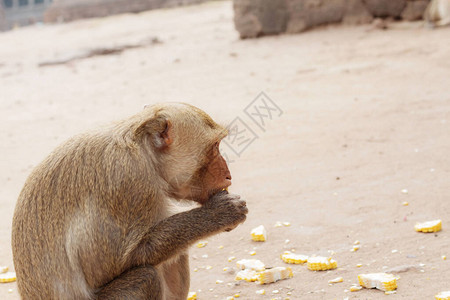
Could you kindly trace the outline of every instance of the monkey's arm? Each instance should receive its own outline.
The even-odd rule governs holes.
[[[156,265],[170,258],[181,250],[186,248],[197,240],[234,227],[245,220],[248,211],[244,201],[235,196],[235,199],[224,199],[221,196],[214,200],[210,199],[208,205],[185,212],[179,213],[161,221],[151,228],[131,254],[130,260],[142,264]]]

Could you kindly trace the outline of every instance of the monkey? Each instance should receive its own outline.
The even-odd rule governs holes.
[[[431,0],[426,9],[424,14],[424,18],[426,22],[429,26],[433,28],[437,26],[445,26],[450,25],[450,0]]]
[[[226,129],[197,107],[182,102],[151,105],[139,113],[115,124],[75,136],[57,148],[33,170],[26,181],[17,201],[12,223],[12,248],[19,293],[23,299],[136,299],[175,300],[186,299],[190,285],[189,272],[188,249],[195,241],[222,232],[231,230],[245,221],[248,208],[239,195],[229,194],[226,190],[231,184],[231,175],[226,162],[219,150],[220,141],[228,134]],[[193,209],[175,213],[169,202],[178,200],[197,204]]]

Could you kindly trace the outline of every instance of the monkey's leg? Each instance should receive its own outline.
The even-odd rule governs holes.
[[[189,264],[188,252],[181,254],[175,261],[165,264],[163,268],[163,274],[164,278],[168,291],[165,295],[167,300],[173,300],[186,299],[189,292],[190,283]]]
[[[156,269],[152,266],[140,266],[126,271],[112,281],[105,285],[96,295],[96,299],[102,300],[103,299],[115,299],[120,300],[124,299],[149,300],[162,300],[162,294],[161,283]]]

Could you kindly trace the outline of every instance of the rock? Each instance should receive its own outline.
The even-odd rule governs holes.
[[[300,32],[312,27],[332,23],[341,22],[346,11],[346,0],[287,0],[287,8],[289,15],[289,20],[287,26],[287,32],[292,33]]]
[[[6,22],[5,13],[2,5],[0,3],[0,31],[5,30],[6,28]]]
[[[374,17],[378,17],[382,18],[387,17],[399,18],[406,6],[406,0],[364,0],[364,2],[369,11]]]
[[[233,4],[234,12],[234,22],[236,28],[240,34],[241,38],[251,38],[263,35],[276,34],[284,32],[286,29],[287,16],[286,5],[286,0],[235,0]]]
[[[347,4],[346,9],[343,20],[344,25],[345,24],[353,25],[364,24],[369,24],[373,21],[373,17],[367,8],[364,4],[362,0],[347,0]]]
[[[422,19],[422,17],[430,1],[428,0],[418,0],[416,1],[408,1],[408,2],[405,9],[404,10],[401,15],[402,19],[409,21],[414,21]]]

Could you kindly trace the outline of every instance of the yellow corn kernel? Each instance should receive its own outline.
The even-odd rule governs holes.
[[[234,300],[234,297],[230,296],[229,296],[225,299],[228,300]]]
[[[224,282],[221,280],[216,280],[216,284],[220,284]]]
[[[295,254],[289,251],[285,251],[281,256],[281,258],[285,263],[294,264],[303,264],[308,261],[308,256],[299,254]]]
[[[350,292],[354,292],[359,291],[363,288],[360,286],[353,286],[351,287],[350,288]]]
[[[256,294],[261,295],[265,295],[266,293],[264,289],[260,289],[262,290],[258,290],[257,289]]]
[[[196,300],[197,298],[197,293],[195,292],[189,292],[188,295],[187,300]]]
[[[239,298],[240,296],[241,295],[237,293],[237,294],[232,295],[235,297],[233,298]]]
[[[252,230],[251,233],[251,237],[253,241],[264,242],[265,242],[267,238],[267,234],[265,229],[263,225],[260,225]]]
[[[441,292],[437,295],[435,295],[435,299],[438,300],[450,300],[450,291],[443,291],[445,292]]]
[[[443,255],[441,256],[442,260],[446,260],[447,259],[446,255]]]
[[[256,255],[256,251],[252,251],[248,253],[251,255],[252,256]]]
[[[258,280],[257,272],[253,270],[247,269],[240,271],[236,274],[235,281],[244,280],[249,282],[253,282]]]
[[[293,276],[292,268],[288,267],[277,267],[275,268],[269,269],[265,271],[257,273],[259,284],[263,284],[275,282],[279,280],[281,280],[294,277]]]
[[[228,262],[230,262],[236,259],[236,257],[232,256],[228,258]]]
[[[196,245],[197,248],[201,248],[205,247],[208,243],[208,241],[199,241]]]
[[[331,258],[323,257],[309,257],[308,259],[307,266],[309,270],[315,271],[319,271],[335,269],[337,268],[337,262],[330,257]]]
[[[257,271],[264,271],[265,269],[265,264],[259,260],[255,259],[243,259],[238,261],[237,262],[237,267],[242,270],[247,269]]]
[[[421,223],[417,223],[414,228],[418,232],[426,232],[424,233],[431,232],[437,232],[441,230],[442,228],[442,222],[439,218],[438,220],[435,220]]]
[[[9,268],[6,266],[0,266],[0,273],[6,273],[7,272]]]
[[[0,274],[0,283],[5,283],[12,282],[16,280],[16,273],[14,272],[5,272],[7,273]]]
[[[397,278],[394,275],[386,273],[372,273],[370,274],[362,274],[358,275],[358,280],[360,285],[366,288],[376,288],[383,291],[391,291],[397,289],[397,281],[396,283]]]
[[[354,245],[352,249],[349,251],[354,252],[355,252],[359,250],[360,248],[360,246],[358,245]]]
[[[331,280],[330,280],[327,282],[331,284],[343,282],[344,278],[343,280],[343,277],[338,277],[336,278],[335,278]]]

